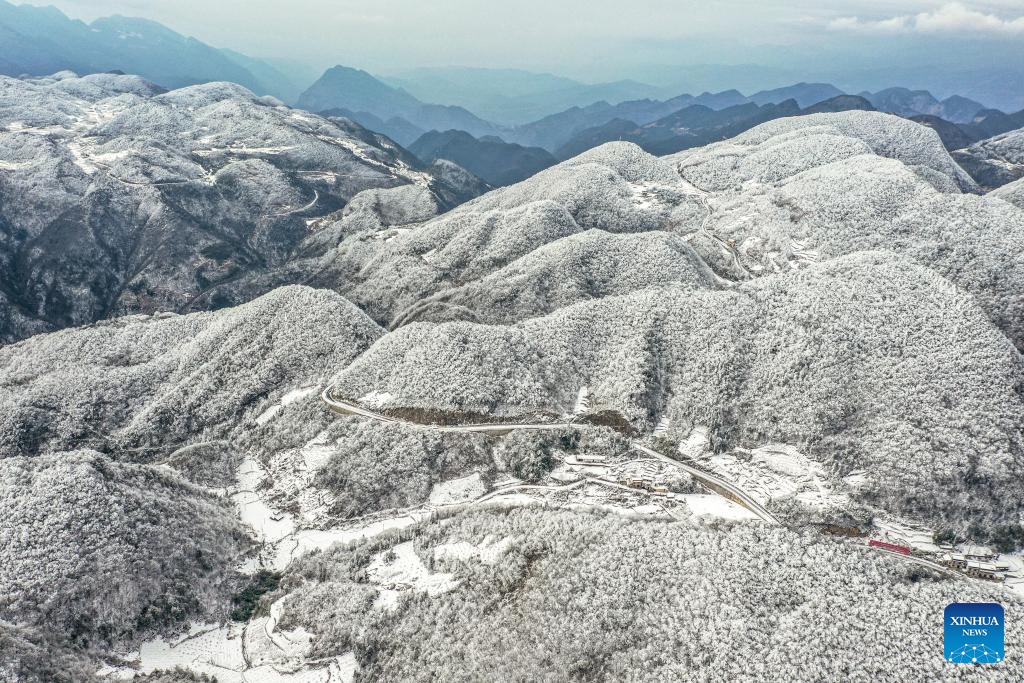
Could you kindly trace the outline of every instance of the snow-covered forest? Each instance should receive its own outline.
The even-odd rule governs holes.
[[[39,79],[0,78],[0,561],[0,680],[171,682],[485,680],[895,681],[1023,679],[1024,547],[1024,213],[1019,179],[987,194],[945,149],[934,129],[870,110],[772,120],[733,138],[659,159],[628,143],[610,143],[492,192],[450,161],[423,168],[392,142],[339,117],[319,117],[225,83],[166,91],[135,76],[65,74]],[[941,613],[947,603],[997,601],[1007,609],[1006,659],[996,667],[948,666],[942,659]],[[951,561],[958,547],[991,542],[1001,565],[982,579]],[[969,148],[974,156],[1009,155],[1010,134]],[[881,538],[898,550],[885,553],[867,542]]]
[[[407,540],[405,536],[310,555],[286,574],[284,611],[287,622],[318,630],[313,651],[321,657],[353,648],[361,667],[359,680],[435,681],[437,672],[453,672],[452,680],[622,680],[764,681],[769,680],[987,680],[982,674],[944,666],[935,615],[950,601],[1003,601],[1009,623],[1016,623],[1024,603],[985,586],[966,586],[813,536],[746,525],[711,527],[691,523],[629,522],[618,517],[519,509],[505,513],[471,513],[430,525]],[[398,542],[411,542],[427,572],[449,575],[455,587],[439,596],[411,590],[387,610],[373,609],[376,591],[366,568]],[[1007,653],[1014,653],[1022,633],[1018,627],[1007,630]],[[895,642],[900,644],[900,657],[885,655]],[[504,542],[496,552],[485,552],[497,539]],[[1016,651],[1005,664],[1020,667]]]

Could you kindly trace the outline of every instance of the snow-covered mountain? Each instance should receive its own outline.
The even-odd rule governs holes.
[[[968,171],[980,185],[988,189],[993,189],[1013,182],[1024,177],[1024,128],[1020,128],[979,141],[963,149],[953,153],[956,161]]]
[[[204,673],[228,680],[433,680],[439,670],[470,679],[831,680],[857,675],[891,681],[948,676],[934,615],[957,600],[998,601],[1007,609],[1007,654],[999,666],[1014,679],[1024,670],[1020,555],[1012,554],[1005,586],[970,578],[938,560],[938,538],[994,543],[1005,553],[1021,547],[1024,461],[1024,218],[1015,183],[984,196],[930,128],[887,113],[848,111],[776,119],[714,144],[659,158],[628,142],[612,142],[456,206],[459,189],[476,187],[466,170],[445,162],[420,170],[389,140],[225,86],[204,86],[163,93],[138,78],[108,76],[2,82],[3,126],[3,236],[24,241],[27,260],[72,237],[105,244],[110,215],[149,216],[133,275],[155,293],[185,291],[192,269],[218,257],[203,248],[264,250],[251,268],[236,266],[182,297],[163,295],[178,308],[216,306],[216,311],[118,316],[0,346],[0,482],[8,514],[0,522],[0,643],[17,653],[6,666],[15,680],[43,681],[60,669],[162,682]],[[869,654],[898,637],[908,656],[882,661]],[[874,551],[865,541],[882,535],[908,553]],[[61,295],[73,303],[94,296],[86,284]],[[190,255],[171,268],[169,244]],[[720,660],[720,649],[751,655]]]
[[[478,193],[481,183],[449,166],[426,167],[391,141],[344,120],[328,120],[255,95],[236,84],[212,83],[166,92],[139,77],[104,74],[82,77],[64,73],[51,78],[30,80],[0,79],[0,339],[9,341],[39,332],[125,313],[217,307],[218,302],[207,294],[220,283],[287,261],[308,232],[311,221],[339,209],[362,190],[415,184],[426,189],[441,209]]]

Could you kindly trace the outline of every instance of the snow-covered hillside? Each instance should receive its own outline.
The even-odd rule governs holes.
[[[991,192],[989,196],[998,197],[1011,203],[1024,210],[1024,176],[1022,178],[1007,184]]]
[[[955,151],[953,155],[957,162],[965,168],[982,186],[990,189],[999,187],[1024,177],[1024,129],[1016,129],[978,142],[964,149]]]
[[[951,159],[932,130],[904,119],[875,112],[845,112],[783,119],[759,126],[736,139],[658,159],[627,143],[610,143],[544,171],[520,184],[496,190],[419,225],[404,222],[395,230],[380,222],[332,224],[309,256],[266,276],[243,278],[219,290],[227,302],[240,303],[278,283],[299,281],[340,291],[386,328],[419,320],[457,320],[508,322],[543,314],[575,302],[634,291],[646,286],[686,281],[700,288],[742,281],[865,250],[893,251],[946,277],[975,296],[991,318],[1020,348],[1024,343],[1024,212],[1005,202],[963,191],[975,189],[973,182]],[[681,265],[703,261],[713,271],[667,266],[666,257]],[[627,241],[611,236],[640,233]]]
[[[187,618],[222,618],[239,580],[232,567],[252,543],[248,532],[224,500],[183,480],[177,473],[163,468],[118,462],[92,450],[0,459],[0,496],[5,514],[0,517],[0,608],[20,622],[47,630],[83,649],[106,646],[147,635]]]
[[[1024,215],[1016,182],[985,196],[928,128],[891,115],[857,111],[775,120],[729,140],[659,159],[628,143],[611,143],[454,207],[475,180],[451,163],[417,170],[387,141],[219,83],[163,93],[136,77],[61,77],[32,81],[0,80],[0,236],[7,337],[88,321],[0,347],[0,571],[0,648],[0,679],[59,681],[53,671],[174,683],[207,674],[231,682],[469,679],[548,680],[960,680],[942,660],[936,618],[952,600],[999,601],[1010,615],[1003,673],[1021,679],[1023,559],[1012,553],[993,584],[935,555],[943,542],[993,543],[1004,554],[1024,548]],[[879,537],[910,545],[888,553],[866,542]],[[896,640],[906,656],[878,658]]]
[[[766,277],[727,291],[698,291],[674,285],[574,306],[512,326],[487,326],[463,323],[411,324],[381,338],[336,379],[339,393],[357,398],[372,391],[388,393],[390,408],[444,409],[456,416],[463,414],[529,415],[538,412],[559,415],[569,411],[581,386],[589,387],[590,409],[620,412],[639,431],[651,430],[662,416],[667,416],[684,437],[696,425],[710,425],[725,447],[756,447],[772,441],[795,444],[828,465],[837,478],[865,468],[874,483],[860,492],[901,512],[940,519],[965,514],[962,494],[987,481],[971,495],[976,514],[1015,517],[1024,461],[1024,402],[1017,390],[1024,378],[1021,357],[972,299],[934,273],[890,254],[864,253],[825,262],[797,272]]]
[[[219,305],[214,289],[219,283],[286,262],[309,231],[311,220],[337,211],[362,190],[415,184],[432,194],[437,208],[446,208],[479,192],[479,181],[425,168],[392,142],[344,120],[329,120],[293,109],[229,83],[212,83],[164,93],[138,77],[104,74],[82,77],[63,72],[50,78],[27,80],[0,77],[0,340],[12,341],[34,333],[126,313],[209,308]]]
[[[383,332],[359,310],[335,293],[296,286],[282,288],[236,309],[185,315],[131,316],[36,337],[0,350],[0,458],[87,446],[134,460],[151,461],[193,443],[224,441],[232,431],[258,416],[265,404],[303,386],[316,385],[340,370]]]

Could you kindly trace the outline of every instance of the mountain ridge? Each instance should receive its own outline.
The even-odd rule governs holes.
[[[184,36],[155,21],[118,15],[101,17],[88,24],[70,18],[54,7],[41,8],[30,5],[16,5],[0,0],[0,69],[0,73],[14,77],[25,75],[40,77],[64,70],[85,74],[118,71],[140,75],[170,89],[212,81],[233,81],[259,94],[271,94],[290,101],[297,89],[290,79],[268,64],[250,57],[234,58],[238,53],[214,48],[194,38]]]

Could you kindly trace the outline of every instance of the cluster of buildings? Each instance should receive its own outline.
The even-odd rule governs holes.
[[[621,484],[630,488],[647,491],[655,495],[669,497],[674,497],[674,494],[670,491],[666,480],[661,476],[642,472],[640,473],[627,475],[622,477],[620,481]]]
[[[939,561],[946,565],[959,570],[970,576],[997,581],[1003,581],[1010,568],[1009,564],[998,560],[999,554],[986,546],[966,545],[958,549],[951,545],[940,545]]]

